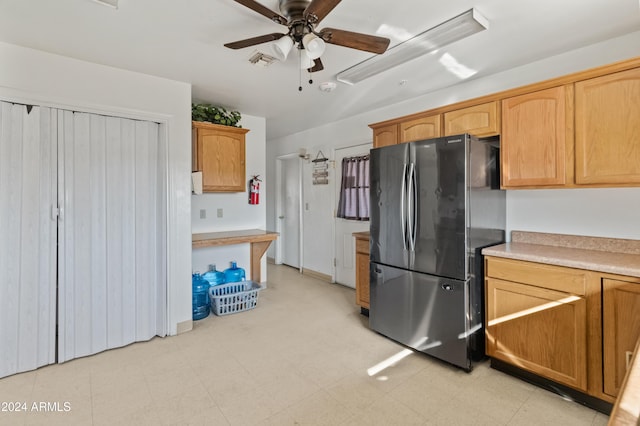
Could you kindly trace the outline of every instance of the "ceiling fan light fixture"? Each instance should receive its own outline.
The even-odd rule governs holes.
[[[473,8],[465,12],[417,35],[389,49],[385,54],[372,57],[349,68],[337,74],[337,80],[343,83],[353,85],[365,79],[383,72],[396,66],[416,58],[433,52],[449,44],[462,39],[489,28],[489,22],[476,9]]]
[[[300,52],[300,69],[304,70],[307,69],[311,68],[314,66],[314,62],[313,58],[311,58],[306,50],[307,49],[301,49]]]
[[[324,53],[326,45],[324,40],[312,33],[307,33],[302,39],[302,43],[306,51],[308,56],[313,60],[318,58]]]
[[[277,59],[281,61],[285,61],[290,51],[293,46],[293,40],[288,36],[284,36],[279,39],[273,43],[272,47],[274,54]]]

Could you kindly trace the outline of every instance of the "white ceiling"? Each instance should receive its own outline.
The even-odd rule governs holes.
[[[490,21],[490,29],[453,44],[437,54],[417,59],[352,86],[339,83],[335,91],[328,93],[318,90],[318,82],[335,81],[337,73],[369,57],[368,53],[329,44],[322,58],[325,70],[313,74],[314,85],[307,84],[308,74],[303,74],[303,92],[298,92],[299,76],[296,55],[291,55],[285,63],[277,62],[266,68],[251,65],[248,60],[255,51],[272,52],[269,43],[236,51],[223,47],[224,43],[274,32],[286,32],[286,28],[231,0],[119,0],[119,8],[115,10],[90,0],[0,0],[0,40],[7,42],[106,65],[191,83],[193,100],[236,109],[242,113],[266,118],[268,139],[280,137],[424,94],[439,88],[454,85],[461,81],[436,60],[446,52],[465,66],[477,71],[473,78],[487,75],[603,40],[640,30],[640,0],[406,0],[396,1],[366,0],[344,0],[317,26],[388,36],[391,40],[391,46],[474,7]],[[278,0],[260,0],[263,5],[278,12]],[[382,32],[392,28],[393,35]]]

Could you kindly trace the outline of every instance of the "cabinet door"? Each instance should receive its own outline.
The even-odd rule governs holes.
[[[604,368],[604,392],[614,397],[618,394],[638,339],[640,335],[640,283],[633,283],[609,279],[603,279],[603,324]]]
[[[424,117],[400,123],[400,130],[399,143],[435,138],[442,136],[441,135],[441,114],[438,114],[430,116]]]
[[[586,299],[568,293],[496,279],[486,278],[486,309],[487,315],[486,334],[488,355],[563,384],[585,391],[587,387]]]
[[[457,134],[468,133],[481,137],[492,136],[499,134],[500,128],[499,105],[496,101],[444,113],[444,136],[457,135]]]
[[[196,157],[197,169],[203,173],[203,192],[246,192],[245,173],[245,135],[231,131],[227,132],[223,130],[208,128],[197,128],[197,153]]]
[[[398,143],[398,125],[396,124],[386,126],[373,129],[373,147],[377,148],[390,145],[394,145]]]
[[[369,241],[364,239],[356,239],[356,304],[364,308],[369,309],[370,290],[369,269]]]
[[[576,83],[576,184],[640,184],[640,68],[639,68],[587,80]]]
[[[502,186],[506,188],[529,187],[549,187],[565,185],[573,180],[572,140],[573,131],[572,124],[572,103],[573,87],[569,85],[552,88],[502,100],[501,170]]]

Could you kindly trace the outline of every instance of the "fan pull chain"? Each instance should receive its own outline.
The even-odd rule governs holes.
[[[299,49],[299,67],[298,65],[299,73],[299,86],[298,90],[301,92],[303,90],[301,80],[302,82],[302,67],[301,69],[302,63],[302,51],[303,50]]]

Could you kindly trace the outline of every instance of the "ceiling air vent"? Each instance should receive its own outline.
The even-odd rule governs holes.
[[[272,64],[277,59],[274,57],[261,52],[256,51],[249,59],[249,62],[254,65],[262,67],[266,67]]]

